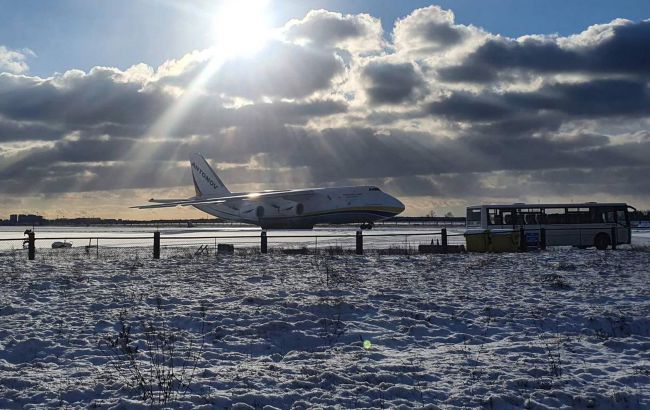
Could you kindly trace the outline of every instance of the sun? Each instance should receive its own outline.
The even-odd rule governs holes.
[[[269,22],[266,17],[269,0],[222,0],[214,19],[214,34],[217,51],[229,56],[253,53],[261,48],[270,36]]]

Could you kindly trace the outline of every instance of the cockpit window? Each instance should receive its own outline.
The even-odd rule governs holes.
[[[369,191],[380,191],[380,189],[376,187],[371,187],[370,186]]]

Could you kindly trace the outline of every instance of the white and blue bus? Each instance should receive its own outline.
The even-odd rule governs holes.
[[[629,244],[631,240],[631,230],[628,209],[635,209],[624,203],[602,203],[589,202],[574,204],[530,204],[518,203],[507,205],[487,205],[471,206],[467,208],[466,228],[468,233],[475,232],[479,230],[519,230],[523,228],[527,244],[539,244],[542,228],[545,235],[545,245],[552,246],[573,246],[584,248],[593,246],[599,249],[606,249],[613,244]]]

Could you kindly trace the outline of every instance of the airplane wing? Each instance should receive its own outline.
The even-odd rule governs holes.
[[[243,194],[201,199],[197,198],[182,200],[149,200],[157,203],[146,205],[142,205],[131,207],[137,209],[168,208],[166,207],[187,206],[202,205],[223,203],[233,201],[249,200],[250,201],[274,198],[281,198],[294,201],[299,201],[314,195],[314,190],[287,190],[285,191],[255,192]]]

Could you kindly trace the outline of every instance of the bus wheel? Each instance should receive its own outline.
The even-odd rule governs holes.
[[[595,237],[594,242],[595,247],[599,250],[605,250],[610,244],[610,240],[609,235],[608,235],[604,233],[600,233]]]

